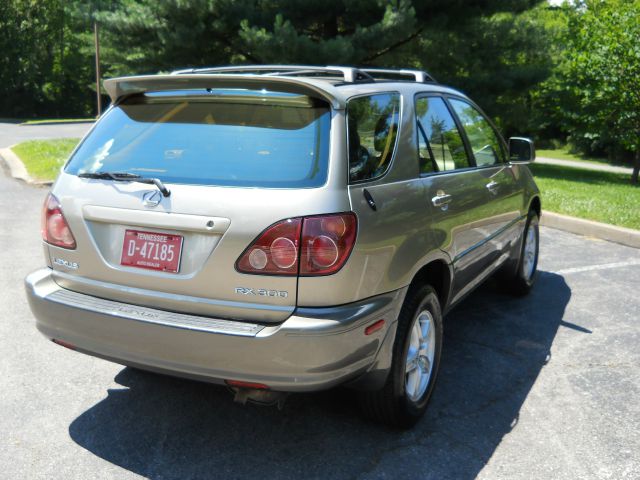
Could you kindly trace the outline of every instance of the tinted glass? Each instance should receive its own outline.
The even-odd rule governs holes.
[[[394,153],[398,129],[400,105],[400,94],[380,94],[366,97],[360,97],[350,100],[347,107],[349,147],[349,174],[351,182],[377,178],[385,173],[390,163]]]
[[[258,187],[291,188],[317,187],[326,183],[330,124],[330,110],[327,104],[300,95],[242,90],[225,91],[167,92],[137,96],[122,103],[108,112],[75,154],[66,168],[67,173],[107,171],[126,172],[158,178],[168,183]]]
[[[462,137],[450,112],[443,99],[439,97],[424,97],[416,99],[416,115],[418,127],[420,171],[422,174],[466,168],[470,166]]]
[[[504,162],[504,151],[496,133],[489,123],[485,118],[478,110],[468,103],[457,99],[451,99],[450,101],[463,126],[469,140],[477,166],[486,166]]]

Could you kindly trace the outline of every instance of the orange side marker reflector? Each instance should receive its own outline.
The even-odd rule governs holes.
[[[225,380],[226,384],[231,387],[242,388],[252,389],[269,390],[269,386],[264,384],[234,380]]]

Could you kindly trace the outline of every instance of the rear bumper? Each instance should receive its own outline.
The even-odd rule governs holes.
[[[123,364],[219,384],[228,379],[262,383],[278,391],[309,391],[325,389],[355,379],[358,388],[368,389],[381,387],[389,370],[397,317],[407,289],[403,289],[351,304],[326,308],[299,308],[284,322],[275,326],[186,315],[106,300],[60,288],[52,278],[50,269],[46,268],[32,273],[25,280],[27,296],[39,330],[47,337],[72,344],[79,351]],[[367,326],[381,319],[386,319],[384,328],[368,336],[363,332]]]

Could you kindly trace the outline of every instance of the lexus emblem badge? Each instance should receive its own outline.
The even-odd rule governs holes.
[[[143,194],[142,200],[145,207],[155,207],[160,204],[162,197],[161,191],[156,190],[148,191]]]

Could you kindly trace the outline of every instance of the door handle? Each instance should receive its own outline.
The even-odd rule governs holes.
[[[452,200],[453,197],[451,195],[447,194],[442,191],[438,191],[436,197],[435,195],[432,199],[432,204],[436,207],[440,207],[444,209],[446,209],[448,205]]]
[[[486,183],[486,187],[491,193],[496,194],[499,188],[499,183],[494,181],[492,181],[487,184]]]

